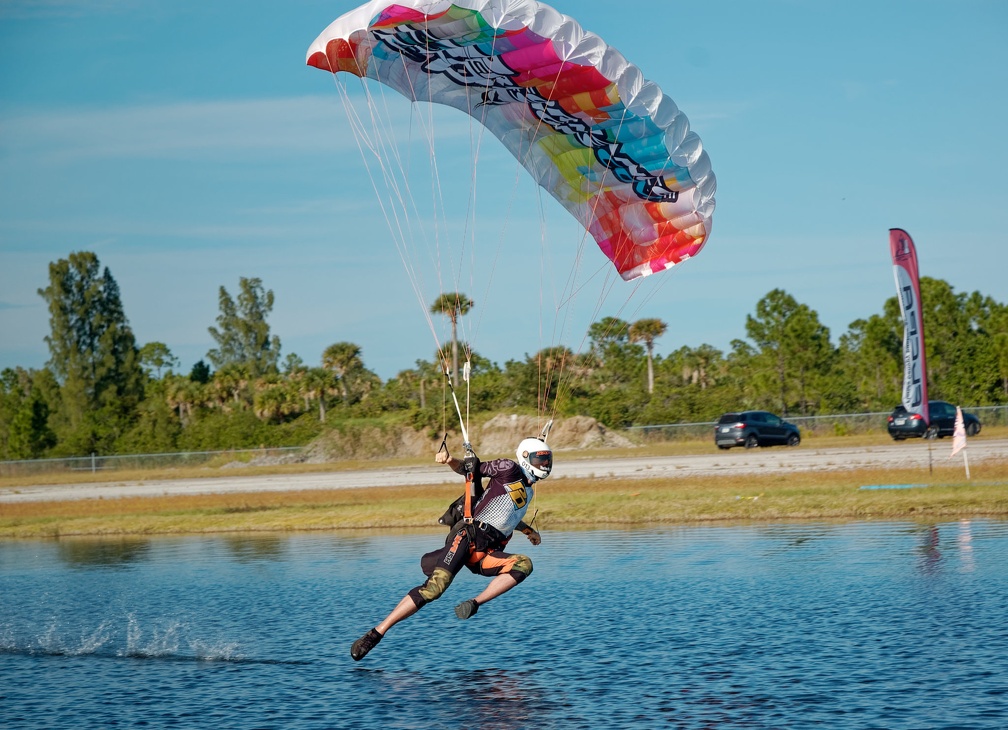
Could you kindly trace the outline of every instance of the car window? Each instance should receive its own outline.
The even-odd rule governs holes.
[[[746,420],[751,421],[757,423],[761,423],[765,422],[764,414],[756,412],[753,412],[746,415]]]
[[[740,420],[740,414],[736,413],[728,413],[721,416],[719,420],[719,424],[725,424],[734,423]]]
[[[950,404],[943,402],[936,402],[932,404],[933,415],[940,417],[949,417],[954,416],[954,409]]]
[[[771,414],[766,414],[766,420],[769,425],[775,426],[779,426],[781,424],[781,420],[778,416]]]

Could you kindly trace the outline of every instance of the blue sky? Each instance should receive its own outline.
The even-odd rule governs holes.
[[[780,287],[819,313],[835,342],[853,320],[877,313],[895,291],[888,251],[888,228],[905,227],[916,241],[923,274],[945,279],[959,292],[977,292],[1008,302],[1008,147],[1003,124],[1008,115],[1008,3],[997,0],[932,1],[728,0],[609,3],[596,0],[557,0],[552,4],[616,47],[679,104],[704,142],[719,182],[713,234],[698,258],[638,285],[591,279],[568,307],[555,301],[581,239],[574,223],[551,198],[540,198],[492,141],[481,146],[476,204],[469,214],[469,127],[457,112],[436,113],[437,164],[447,203],[437,236],[464,239],[467,229],[480,246],[452,272],[442,269],[423,276],[419,296],[411,289],[348,123],[341,96],[329,75],[303,65],[306,48],[329,23],[356,3],[106,0],[93,2],[0,0],[0,367],[41,367],[47,359],[48,312],[37,290],[47,285],[47,264],[78,250],[94,251],[119,283],[127,316],[139,342],[164,341],[186,371],[211,348],[220,285],[236,295],[240,277],[259,277],[277,298],[269,323],[284,347],[314,366],[327,345],[346,340],[361,345],[365,364],[385,379],[433,355],[435,338],[447,339],[445,323],[427,321],[425,307],[442,288],[457,287],[477,300],[463,333],[481,354],[501,363],[558,342],[580,350],[587,325],[603,316],[658,317],[669,324],[657,352],[708,343],[727,351],[761,296]],[[424,151],[408,103],[389,100],[389,113],[412,155]],[[586,270],[602,254],[585,248]],[[359,85],[349,84],[350,95],[360,107]]]

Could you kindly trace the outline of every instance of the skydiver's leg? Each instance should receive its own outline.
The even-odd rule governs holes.
[[[403,620],[416,613],[420,608],[413,599],[411,595],[407,594],[382,622],[375,627],[376,631],[383,636],[391,627]]]
[[[478,604],[483,604],[490,600],[497,597],[519,584],[518,582],[509,572],[495,577],[475,599]]]
[[[455,611],[457,616],[461,619],[466,619],[475,614],[479,606],[499,596],[513,588],[524,580],[532,571],[532,561],[525,555],[512,555],[497,551],[488,554],[480,563],[479,571],[483,576],[494,577],[483,591],[473,599],[465,601],[456,606]]]
[[[447,590],[457,573],[465,565],[469,552],[470,543],[467,528],[464,526],[448,535],[445,547],[441,550],[437,560],[431,560],[431,553],[425,555],[422,562],[425,572],[430,569],[427,580],[407,593],[385,619],[354,643],[351,648],[351,655],[355,661],[359,661],[379,643],[389,629],[401,621],[413,615],[429,602],[437,599]]]

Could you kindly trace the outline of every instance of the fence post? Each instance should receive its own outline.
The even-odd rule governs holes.
[[[96,456],[95,452],[92,452],[91,457],[92,474],[96,473]]]

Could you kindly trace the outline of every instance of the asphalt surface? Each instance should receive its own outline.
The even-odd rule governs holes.
[[[551,479],[574,478],[641,478],[683,479],[691,476],[837,470],[863,468],[920,468],[963,463],[962,453],[951,459],[951,438],[934,441],[909,441],[880,446],[840,448],[776,447],[749,449],[738,448],[697,455],[634,458],[577,458],[565,460],[559,451]],[[433,464],[429,466],[292,474],[217,477],[193,479],[116,481],[68,485],[38,485],[0,488],[0,503],[201,494],[212,493],[272,492],[394,486],[425,486],[459,482],[459,477],[445,467]],[[974,476],[983,472],[977,469],[988,460],[1008,460],[1008,439],[979,439],[969,441],[966,453]]]

